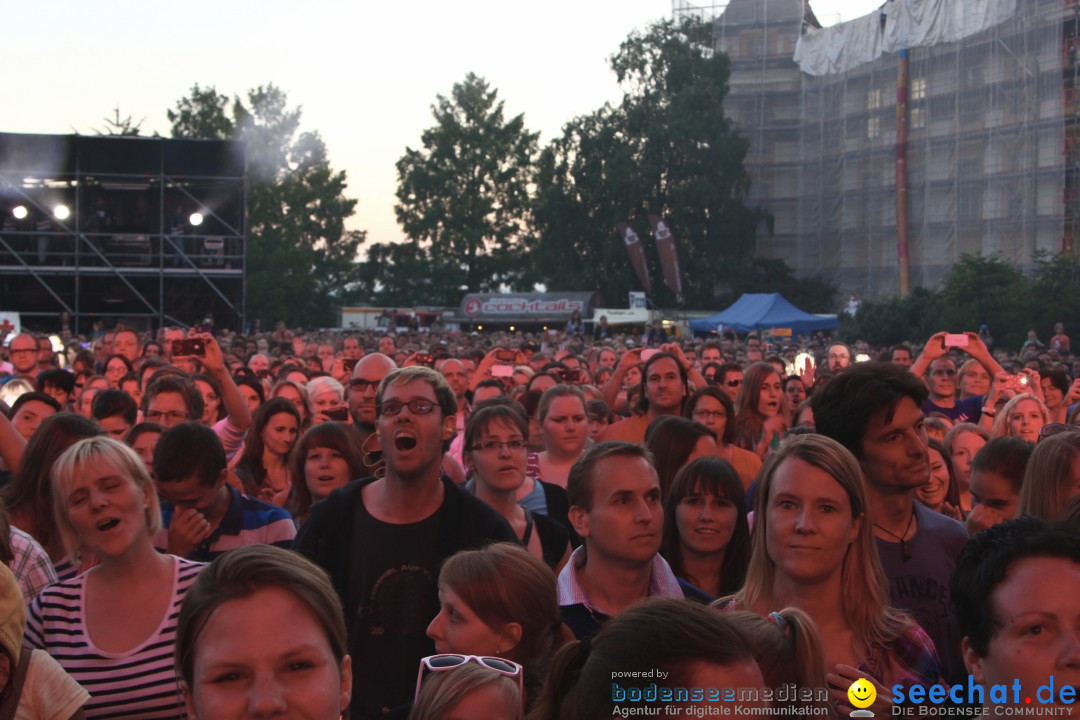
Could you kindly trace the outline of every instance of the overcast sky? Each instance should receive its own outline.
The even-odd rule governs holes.
[[[233,95],[271,81],[288,93],[291,104],[303,106],[303,130],[318,130],[326,142],[333,167],[348,171],[349,195],[360,201],[350,227],[369,230],[369,241],[397,241],[402,236],[394,218],[395,162],[432,122],[430,108],[437,94],[445,94],[470,71],[486,78],[505,102],[507,117],[524,112],[527,128],[541,132],[541,144],[560,134],[562,123],[620,96],[606,61],[630,31],[672,15],[672,0],[548,0],[530,3],[501,0],[381,2],[349,0],[310,0],[304,3],[279,0],[189,0],[183,4],[142,0],[38,0],[9,11],[0,53],[0,66],[6,68],[4,100],[0,104],[0,132],[92,133],[115,108],[141,122],[144,134],[169,134],[165,112],[196,83]],[[818,18],[825,25],[863,15],[880,5],[883,0],[811,0]]]

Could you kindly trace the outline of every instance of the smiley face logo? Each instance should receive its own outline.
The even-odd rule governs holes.
[[[876,689],[873,683],[864,678],[860,678],[851,684],[847,692],[848,698],[852,705],[857,708],[866,708],[873,704],[876,699]]]

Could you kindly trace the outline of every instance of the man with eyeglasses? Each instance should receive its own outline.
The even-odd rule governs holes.
[[[11,340],[8,350],[9,359],[12,367],[12,374],[2,382],[16,378],[24,378],[36,383],[36,379],[38,372],[38,344],[36,338],[28,333],[20,333]]]
[[[326,570],[343,602],[350,641],[349,650],[358,684],[350,706],[352,718],[378,719],[384,711],[410,701],[413,688],[407,678],[422,657],[433,654],[434,647],[424,630],[439,611],[437,579],[439,564],[455,552],[499,541],[516,542],[512,529],[501,516],[442,475],[444,444],[453,434],[457,405],[453,391],[440,373],[419,365],[389,371],[376,392],[375,433],[384,453],[385,475],[351,483],[315,505],[294,546]],[[369,379],[362,360],[352,379]]]
[[[202,333],[191,336],[203,340],[205,354],[197,358],[206,373],[217,380],[222,390],[222,402],[227,412],[226,417],[213,425],[213,429],[219,437],[230,460],[235,455],[242,445],[252,421],[252,415],[249,405],[226,368],[224,356],[219,345],[210,333]],[[165,375],[150,383],[142,398],[142,409],[145,420],[160,424],[166,430],[185,422],[199,422],[202,418],[204,406],[201,394],[187,377]],[[173,359],[195,359],[191,357],[177,356]]]
[[[377,439],[373,437],[376,432],[376,393],[380,383],[396,366],[393,360],[381,353],[372,353],[361,358],[355,367],[348,383],[347,401],[350,415],[353,422],[351,427],[357,436],[357,446],[361,449],[363,461],[367,475],[374,475],[376,465],[375,458],[379,450]]]
[[[967,339],[967,346],[956,345],[957,338],[944,332],[938,332],[928,339],[921,354],[911,367],[911,372],[925,381],[930,394],[923,404],[923,412],[928,415],[937,412],[947,417],[954,423],[966,422],[979,423],[986,396],[979,396],[957,400],[958,375],[956,362],[948,355],[950,349],[962,350],[982,364],[993,379],[1005,371],[992,356],[977,333],[972,332],[962,333]],[[988,414],[993,414],[993,408],[987,408]],[[946,345],[947,338],[950,344]]]

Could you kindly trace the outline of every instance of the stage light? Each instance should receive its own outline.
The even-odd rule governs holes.
[[[204,218],[202,214],[198,212],[194,212],[189,216],[189,221],[192,226],[198,226],[202,224]]]
[[[21,220],[26,218],[28,214],[28,209],[24,206],[20,205],[13,208],[12,213],[15,219]]]
[[[70,211],[68,207],[62,204],[61,204],[54,207],[53,212],[55,218],[62,221],[68,219],[70,215]]]

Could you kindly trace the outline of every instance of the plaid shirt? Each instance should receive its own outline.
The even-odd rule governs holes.
[[[46,552],[29,534],[12,527],[10,537],[13,553],[12,569],[16,577],[25,602],[28,605],[44,589],[58,580],[56,571]]]
[[[927,686],[941,682],[941,670],[937,651],[932,640],[918,624],[912,621],[902,635],[886,645],[876,645],[871,647],[869,655],[858,668],[889,684],[901,684],[905,685],[920,684]]]

